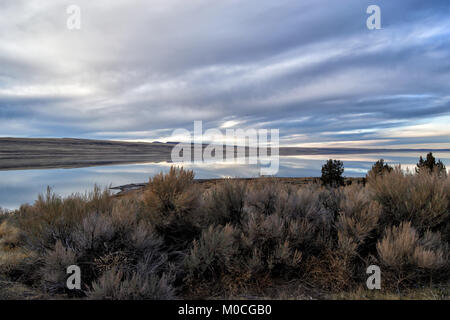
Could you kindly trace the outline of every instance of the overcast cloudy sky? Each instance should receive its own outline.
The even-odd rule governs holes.
[[[204,128],[280,128],[281,145],[325,146],[412,147],[450,148],[450,1],[398,0],[298,0],[294,1],[256,0],[148,0],[0,0],[0,136],[35,137],[70,137],[133,140],[166,140],[175,128],[193,129],[193,120],[203,120]],[[381,6],[382,30],[367,30],[367,7],[372,4]],[[68,30],[66,8],[73,3],[81,8],[81,30]]]

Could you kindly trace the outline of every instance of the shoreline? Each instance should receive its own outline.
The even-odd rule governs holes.
[[[244,178],[240,178],[222,178],[200,179],[194,179],[194,183],[201,185],[206,188],[210,188],[212,186],[223,182],[228,180],[237,181],[243,181],[252,183],[257,182],[263,182],[269,180],[280,182],[281,184],[298,185],[304,185],[317,183],[321,183],[321,177],[266,177]],[[132,183],[123,185],[111,187],[108,189],[113,190],[120,190],[114,196],[118,197],[144,191],[149,184],[147,183]],[[349,185],[354,183],[361,184],[365,184],[365,177],[344,177],[344,181],[345,185]]]

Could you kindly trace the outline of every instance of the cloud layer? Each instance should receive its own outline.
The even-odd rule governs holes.
[[[194,120],[203,120],[205,129],[231,127],[280,128],[281,144],[312,146],[450,147],[450,5],[449,1],[397,0],[364,1],[360,0],[253,1],[167,0],[67,1],[3,0],[0,4],[0,136],[55,137],[73,137],[134,140],[168,140],[174,128],[192,129]],[[381,6],[382,30],[368,30],[366,9],[371,3]],[[82,30],[68,30],[66,8],[73,3],[81,8]]]

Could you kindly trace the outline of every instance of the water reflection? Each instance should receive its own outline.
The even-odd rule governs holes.
[[[48,185],[61,195],[68,195],[75,192],[84,192],[90,189],[96,184],[104,187],[145,182],[152,176],[162,171],[166,172],[170,169],[171,163],[147,163],[141,164],[123,165],[69,169],[21,170],[15,171],[0,171],[0,206],[4,208],[13,209],[24,203],[32,203],[39,193],[45,192]],[[403,168],[408,168],[413,170],[421,154],[413,152],[396,153],[333,155],[309,155],[280,157],[280,167],[277,177],[303,177],[320,176],[323,163],[328,159],[338,159],[344,162],[345,170],[344,175],[353,177],[364,176],[376,160],[382,158],[392,165],[401,164]],[[188,164],[184,167],[194,170],[197,178],[244,177],[259,177],[260,168],[256,165],[236,164],[229,161],[223,162]],[[449,169],[450,166],[450,153],[435,153],[436,158],[440,158]]]

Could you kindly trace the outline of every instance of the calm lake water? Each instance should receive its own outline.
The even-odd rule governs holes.
[[[142,164],[121,165],[67,169],[50,169],[32,170],[0,171],[0,207],[10,209],[18,208],[22,203],[33,203],[39,193],[44,193],[48,185],[58,194],[65,196],[78,192],[82,193],[93,188],[95,184],[103,187],[124,185],[126,184],[147,182],[150,177],[162,171],[166,172],[170,169],[171,163],[146,163]],[[277,177],[308,177],[321,175],[321,167],[327,159],[338,159],[344,162],[344,175],[350,177],[364,176],[371,167],[378,159],[382,158],[392,165],[401,164],[404,169],[408,168],[413,170],[421,154],[414,152],[395,152],[382,154],[314,155],[290,156],[280,157],[280,167]],[[194,170],[197,178],[242,177],[259,177],[260,168],[256,165],[241,165],[230,163],[205,163],[203,164],[191,164],[185,167]],[[441,159],[448,169],[450,167],[450,153],[434,153],[435,157]]]

